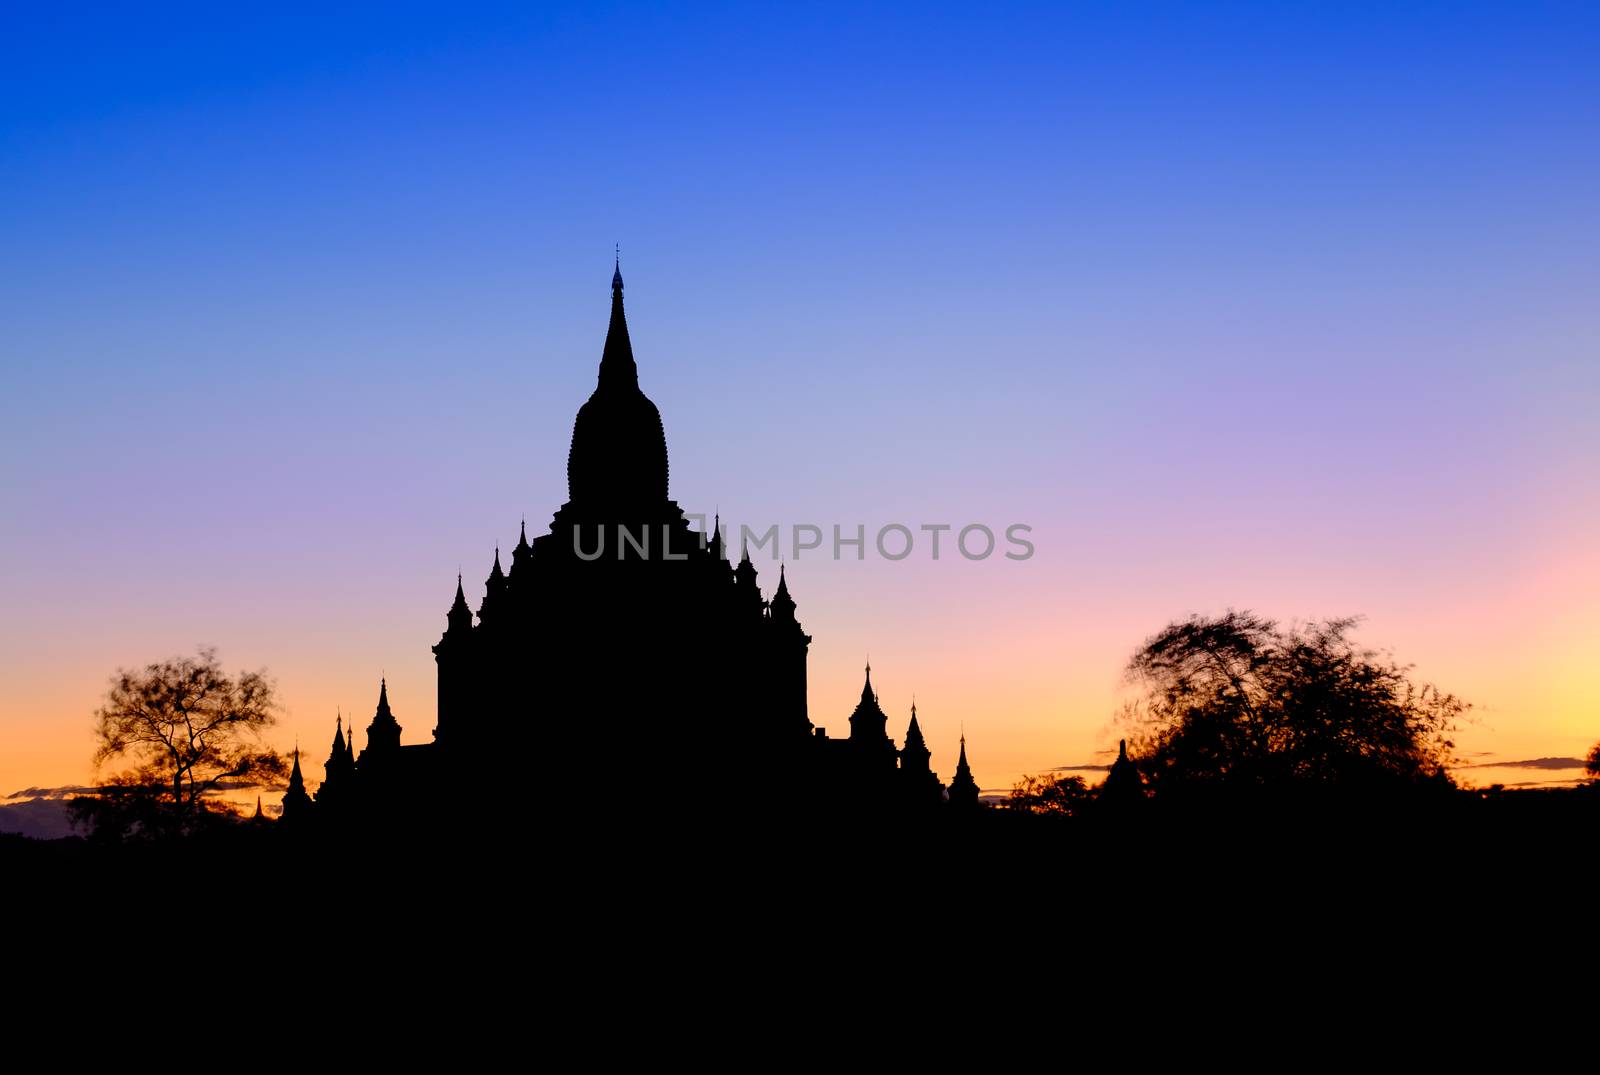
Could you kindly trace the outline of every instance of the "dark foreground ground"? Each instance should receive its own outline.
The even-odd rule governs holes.
[[[1585,1024],[1593,962],[1600,825],[1594,798],[1527,797],[1485,808],[1479,798],[1355,811],[1252,803],[1083,818],[1027,817],[989,810],[972,819],[791,819],[752,824],[714,816],[536,819],[489,834],[448,828],[386,833],[258,827],[187,843],[105,846],[83,841],[0,840],[9,982],[75,1019],[151,1008],[205,1019],[285,1015],[352,1063],[433,1061],[449,1070],[516,1067],[714,1066],[766,1071],[808,1062],[830,1068],[866,1049],[886,1063],[954,1066],[1113,1054],[1109,1062],[1239,1068],[1247,1055],[1278,1068],[1408,1049],[1415,1062],[1519,1026],[1558,1036]],[[299,1043],[280,1037],[229,1044],[246,1057],[280,1057]],[[1538,1006],[1538,1023],[1515,1023],[1506,997]]]
[[[982,945],[1006,938],[1058,951],[1181,943],[1222,948],[1291,936],[1355,939],[1483,934],[1532,907],[1543,927],[1574,913],[1597,917],[1594,861],[1600,857],[1600,794],[1532,793],[1334,808],[1328,804],[1239,802],[1141,809],[1076,818],[1027,816],[987,809],[970,818],[737,818],[725,814],[546,817],[488,830],[445,824],[411,828],[243,826],[216,836],[165,843],[104,844],[0,837],[0,873],[10,898],[40,914],[131,916],[141,907],[212,908],[228,920],[270,919],[303,931],[309,944],[324,930],[352,942],[476,937],[479,944],[535,946],[548,952],[637,944],[827,943],[916,931]]]

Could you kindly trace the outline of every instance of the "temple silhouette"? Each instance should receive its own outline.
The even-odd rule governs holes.
[[[568,500],[557,509],[547,532],[528,540],[526,522],[506,568],[497,547],[476,617],[467,602],[460,575],[442,636],[432,648],[437,667],[437,722],[432,742],[405,745],[383,681],[362,752],[339,715],[321,789],[307,795],[297,753],[283,817],[378,821],[434,816],[443,802],[521,814],[547,807],[605,812],[624,797],[632,809],[673,814],[737,811],[808,816],[977,810],[978,796],[962,737],[955,775],[948,789],[939,780],[913,704],[901,748],[895,746],[868,667],[846,738],[833,738],[809,719],[806,634],[782,566],[770,598],[764,596],[747,548],[733,565],[718,518],[709,535],[693,527],[670,495],[667,439],[658,409],[642,391],[624,312],[620,263],[613,274],[610,320],[594,391],[577,413],[567,464]]]

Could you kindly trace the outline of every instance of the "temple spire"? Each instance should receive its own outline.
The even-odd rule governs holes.
[[[659,411],[641,390],[623,306],[623,294],[619,266],[613,277],[611,314],[594,392],[577,413],[568,458],[568,501],[594,510],[659,511],[668,500],[669,470],[665,435]]]
[[[963,732],[960,741],[960,752],[955,775],[948,789],[948,798],[951,805],[964,811],[972,811],[977,809],[979,804],[979,788],[971,772],[965,749],[965,737]]]
[[[638,377],[624,312],[623,299],[623,284],[620,272],[620,256],[618,255],[612,282],[612,305],[609,325],[599,372],[599,387],[637,388]]]
[[[880,707],[877,693],[873,688],[870,678],[870,662],[866,667],[866,676],[860,700],[849,718],[851,740],[856,746],[870,752],[871,757],[885,759],[892,769],[895,749],[887,731],[887,716]]]
[[[719,562],[725,562],[720,526],[720,513],[718,512],[714,517],[713,532],[710,538],[709,547],[713,559]]]
[[[919,723],[914,701],[911,710],[910,719],[905,738],[905,747],[902,755],[919,754],[923,755],[922,764],[926,766],[926,758],[930,753],[926,747],[926,742]]]
[[[797,605],[790,593],[782,565],[780,567],[780,579],[769,605],[771,620],[776,631],[775,638],[789,637],[809,644],[810,639],[804,632],[796,616]]]
[[[347,802],[351,791],[350,782],[355,774],[353,751],[354,721],[347,740],[344,729],[341,710],[336,710],[336,729],[329,758],[325,764],[325,778],[315,797],[319,807],[325,806],[336,808]]]
[[[508,590],[508,581],[501,565],[499,547],[496,545],[492,568],[485,582],[485,594],[479,610],[479,621],[485,623],[498,616],[498,608]]]
[[[281,818],[288,822],[297,823],[311,806],[311,800],[305,789],[304,780],[300,764],[298,745],[296,742],[293,758],[293,764],[286,791],[281,804]]]
[[[367,730],[368,751],[376,755],[391,753],[398,750],[400,745],[401,729],[391,710],[386,687],[386,676],[380,682],[380,693],[374,717]]]
[[[750,560],[746,540],[741,558],[733,573],[738,601],[743,615],[753,618],[759,618],[763,613],[767,604],[761,595],[757,582],[758,572]]]
[[[470,630],[472,626],[472,613],[466,601],[462,580],[462,575],[458,571],[458,583],[456,592],[451,606],[447,613],[447,625],[446,634],[459,633],[464,633]]]
[[[526,536],[526,521],[524,517],[521,524],[518,541],[513,549],[511,575],[518,576],[519,569],[525,572],[533,556],[533,550]]]
[[[933,776],[931,769],[931,754],[920,726],[914,700],[909,723],[905,734],[904,745],[899,753],[901,769],[906,778],[921,782],[914,787],[918,794],[927,796],[926,802],[936,802],[942,792],[942,787]]]
[[[1119,741],[1119,753],[1097,793],[1098,801],[1117,803],[1142,801],[1146,795],[1143,779],[1136,766],[1128,756],[1125,738]]]

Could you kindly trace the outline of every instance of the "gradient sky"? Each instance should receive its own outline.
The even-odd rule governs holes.
[[[1115,748],[1120,669],[1138,643],[1173,618],[1239,607],[1286,619],[1363,614],[1360,636],[1481,707],[1461,746],[1489,760],[1582,755],[1600,735],[1600,100],[1600,11],[1582,4],[873,5],[606,5],[344,9],[127,8],[71,15],[9,8],[0,31],[0,593],[0,792],[88,780],[93,709],[114,669],[216,644],[229,666],[267,667],[286,704],[278,745],[307,744],[318,779],[337,705],[368,722],[384,672],[407,742],[425,740],[435,721],[432,654],[460,567],[475,607],[496,545],[545,526],[564,496],[572,418],[592,388],[606,322],[612,243],[620,243],[641,385],[663,411],[678,502],[743,522],[1031,524],[1038,554],[1027,562],[800,558],[788,574],[811,645],[812,721],[844,735],[867,653],[897,738],[914,692],[939,773],[949,779],[962,726],[984,788]],[[604,776],[649,758],[560,758]]]

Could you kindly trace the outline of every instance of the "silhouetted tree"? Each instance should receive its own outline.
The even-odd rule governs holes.
[[[261,732],[276,722],[272,685],[263,672],[241,672],[236,678],[224,674],[213,649],[202,647],[196,657],[179,657],[150,664],[140,671],[122,669],[114,676],[103,705],[96,711],[96,769],[118,759],[132,766],[105,784],[100,796],[74,801],[74,814],[92,829],[123,835],[157,829],[176,834],[193,831],[197,825],[226,810],[214,798],[232,782],[275,782],[287,775],[286,759],[260,743]]]
[[[1005,809],[1025,813],[1067,816],[1080,814],[1094,801],[1095,793],[1079,775],[1046,774],[1041,776],[1024,775],[1013,787],[1003,805]]]
[[[1600,781],[1600,742],[1597,742],[1591,749],[1586,758],[1585,772],[1592,779]]]
[[[1469,705],[1429,685],[1412,684],[1407,669],[1349,639],[1354,618],[1326,620],[1291,629],[1247,612],[1230,612],[1215,619],[1196,617],[1171,624],[1145,642],[1128,663],[1127,679],[1147,689],[1144,698],[1130,705],[1125,718],[1138,730],[1130,754],[1157,791],[1183,786],[1362,787],[1454,786],[1448,772],[1453,746],[1450,734]]]
[[[84,830],[92,841],[102,843],[118,843],[137,838],[150,838],[170,833],[173,827],[173,813],[166,800],[171,793],[154,784],[127,784],[109,783],[100,785],[93,794],[77,794],[68,803],[69,816],[77,828]]]

